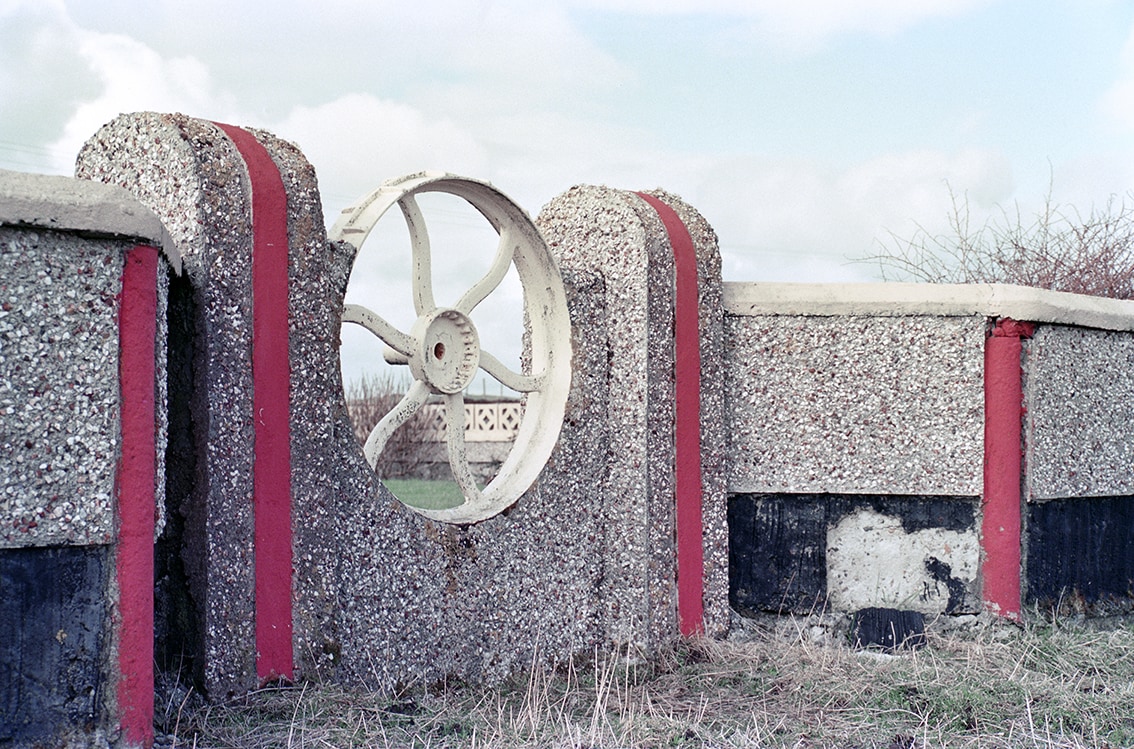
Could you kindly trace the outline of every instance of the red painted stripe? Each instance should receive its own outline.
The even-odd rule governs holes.
[[[289,407],[290,382],[288,342],[288,253],[287,196],[280,173],[269,153],[255,137],[241,128],[218,123],[236,146],[247,166],[251,185],[253,242],[252,271],[253,327],[252,360],[255,443],[253,468],[257,674],[260,679],[293,678],[291,583],[292,579],[292,552]]]
[[[1031,324],[1005,319],[999,322],[986,342],[985,357],[985,444],[982,531],[983,563],[982,567],[983,597],[986,608],[1008,618],[1019,619],[1021,604],[1021,520],[1022,424],[1023,397],[1021,359],[1021,337],[1031,336]]]
[[[119,315],[119,376],[121,400],[121,452],[118,465],[117,494],[119,521],[116,572],[119,589],[118,703],[125,742],[133,746],[151,746],[153,741],[154,554],[156,463],[155,362],[158,250],[148,246],[136,246],[127,253],[122,276]]]
[[[687,228],[670,206],[649,194],[636,193],[654,208],[665,226],[675,258],[675,368],[676,422],[675,431],[677,580],[679,628],[683,636],[690,636],[703,632],[703,580],[704,576],[700,420],[700,368],[699,295],[696,251]]]

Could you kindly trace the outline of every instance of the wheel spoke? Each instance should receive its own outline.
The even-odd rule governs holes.
[[[515,233],[506,225],[501,232],[497,252],[489,271],[464,294],[454,307],[466,315],[471,313],[474,308],[498,287],[510,268],[518,245]]]
[[[412,294],[416,313],[419,317],[431,311],[436,307],[432,286],[430,241],[423,216],[413,196],[407,195],[398,201],[409,231],[412,245]]]
[[[509,368],[498,359],[487,351],[480,350],[479,367],[506,387],[518,392],[534,392],[542,389],[546,378],[546,374],[529,375],[516,372]]]
[[[435,392],[445,401],[446,454],[454,480],[466,500],[459,506],[439,509],[411,506],[419,515],[441,522],[464,524],[487,520],[516,502],[536,482],[557,441],[571,382],[570,317],[560,276],[546,243],[525,212],[491,185],[446,174],[423,172],[388,181],[345,211],[329,232],[330,240],[346,242],[358,251],[375,225],[396,202],[405,220],[411,244],[411,297],[417,320],[405,333],[362,305],[345,305],[341,320],[365,327],[384,343],[383,358],[390,364],[409,365],[414,382],[397,403],[371,430],[362,449],[367,460],[382,478],[381,454],[396,447],[397,430],[418,417]],[[424,216],[415,195],[436,191],[464,199],[485,217],[499,237],[490,266],[456,301],[454,308],[438,308],[432,274],[431,242]],[[481,489],[470,461],[465,424],[472,419],[463,392],[478,368],[514,392],[527,394],[517,436],[494,477]],[[512,268],[522,288],[525,336],[531,340],[522,365],[506,364],[481,348],[470,314],[511,278]]]
[[[413,350],[413,339],[408,335],[400,331],[375,313],[363,306],[354,304],[345,304],[342,316],[343,322],[348,322],[360,325],[371,332],[395,351],[406,357],[410,356]]]
[[[455,481],[468,502],[478,502],[480,498],[480,491],[471,472],[465,444],[465,406],[463,393],[458,392],[447,396],[446,407],[446,420],[448,457]]]
[[[364,454],[372,468],[376,466],[378,457],[395,430],[414,416],[424,405],[431,392],[428,386],[423,382],[415,380],[403,398],[373,428],[363,447]]]

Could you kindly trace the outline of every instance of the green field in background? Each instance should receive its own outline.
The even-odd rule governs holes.
[[[383,483],[399,500],[408,505],[430,510],[447,509],[459,506],[464,499],[457,484],[451,480],[384,479]]]

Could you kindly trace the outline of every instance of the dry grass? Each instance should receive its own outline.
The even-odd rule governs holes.
[[[264,748],[289,747],[587,747],[844,747],[1134,747],[1134,625],[1127,623],[1102,628],[1081,623],[1045,623],[1019,627],[986,623],[947,633],[932,631],[926,648],[899,655],[854,651],[806,618],[755,626],[726,642],[684,642],[648,664],[634,663],[616,654],[602,655],[549,672],[537,668],[496,690],[455,685],[399,695],[387,695],[323,685],[257,692],[235,703],[181,712],[175,735],[162,738],[163,746]]]

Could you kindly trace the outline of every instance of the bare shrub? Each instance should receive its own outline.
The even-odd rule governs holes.
[[[390,373],[380,374],[369,373],[347,384],[345,390],[348,411],[356,439],[364,445],[373,428],[385,415],[399,403],[409,386],[405,380]],[[429,419],[423,411],[418,411],[413,417],[395,431],[379,456],[375,468],[380,478],[385,478],[414,475],[425,459],[423,444],[430,429]]]
[[[884,280],[912,280],[936,283],[1004,283],[1122,299],[1134,299],[1134,207],[1113,196],[1102,209],[1093,207],[1085,214],[1072,207],[1055,204],[1049,191],[1042,208],[1030,220],[1021,214],[1018,204],[1012,212],[1002,208],[998,216],[974,228],[967,198],[959,198],[950,190],[952,209],[948,217],[949,233],[934,235],[921,227],[908,239],[891,233],[890,243],[883,243],[879,253],[866,259],[878,263]]]

